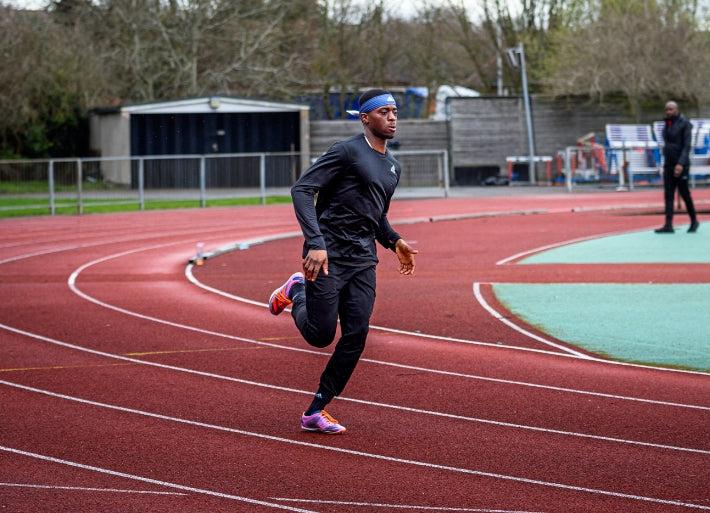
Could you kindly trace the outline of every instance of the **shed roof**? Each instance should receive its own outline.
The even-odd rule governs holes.
[[[111,109],[106,109],[102,112],[112,111],[133,114],[181,114],[204,113],[254,113],[277,112],[297,112],[310,109],[308,105],[230,97],[226,96],[208,96],[206,97],[190,98],[121,106]]]

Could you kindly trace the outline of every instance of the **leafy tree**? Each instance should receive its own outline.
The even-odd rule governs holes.
[[[45,11],[29,12],[0,7],[0,108],[3,114],[0,118],[0,153],[5,156],[23,155],[29,157],[64,156],[72,154],[76,151],[74,131],[81,130],[85,110],[97,98],[93,93],[96,85],[91,79],[98,65],[91,51],[91,45],[79,30],[54,23]],[[67,134],[62,137],[54,137],[59,133]]]
[[[0,7],[0,154],[31,156],[64,155],[85,151],[73,142],[83,139],[88,109],[98,106],[215,94],[288,100],[305,92],[320,91],[328,101],[333,91],[341,92],[341,107],[347,107],[345,94],[367,86],[427,86],[432,93],[442,84],[465,85],[486,93],[495,93],[499,70],[508,91],[520,92],[520,74],[499,63],[506,49],[524,42],[530,90],[559,96],[582,95],[602,101],[609,96],[624,96],[637,113],[643,101],[672,98],[700,103],[710,100],[710,37],[700,8],[709,0],[480,0],[474,13],[463,0],[419,0],[417,16],[401,18],[397,4],[380,0],[364,3],[353,0],[52,0],[39,12]]]
[[[699,100],[708,98],[705,85],[710,77],[708,35],[698,29],[698,18],[694,1],[672,0],[599,0],[578,23],[560,27],[552,34],[553,50],[543,64],[543,82],[549,91],[556,95],[583,95],[603,101],[606,96],[619,95],[627,98],[632,111],[638,114],[641,103],[645,100],[674,98]]]

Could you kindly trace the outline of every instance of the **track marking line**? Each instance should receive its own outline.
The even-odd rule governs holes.
[[[182,354],[208,353],[221,352],[232,352],[251,351],[268,349],[265,347],[227,347],[223,348],[198,348],[179,350],[167,350],[155,351],[137,352],[125,353],[125,355],[134,357],[145,356],[163,355]]]
[[[130,250],[107,256],[86,263],[75,270],[68,279],[68,285],[73,292],[86,300],[102,307],[145,320],[200,333],[263,346],[295,351],[322,356],[327,355],[323,352],[300,348],[295,348],[222,333],[173,322],[149,316],[115,306],[99,300],[81,291],[76,284],[77,277],[86,269],[99,263],[149,249],[144,247]],[[391,366],[444,375],[465,377],[515,385],[531,386],[537,388],[611,398],[635,401],[653,404],[684,407],[705,410],[710,410],[710,407],[690,405],[675,403],[592,392],[520,382],[495,379],[411,366],[404,365],[364,358],[360,360],[375,364]],[[668,370],[604,360],[596,360],[588,356],[587,360],[593,361],[605,364],[616,364],[626,366],[665,371]],[[569,355],[552,352],[551,356],[573,357]],[[167,246],[172,244],[160,244],[157,248]],[[405,332],[399,333],[415,336],[416,334]],[[441,337],[430,336],[440,341]],[[500,348],[503,346],[493,345],[493,347]],[[73,347],[83,349],[80,345]],[[687,371],[677,371],[679,372],[692,373]]]
[[[127,237],[120,239],[102,240],[89,243],[69,245],[51,248],[44,250],[26,254],[18,255],[0,260],[0,265],[26,259],[68,251],[118,244],[124,242],[138,242],[144,240],[155,241],[156,234],[151,234],[138,237]],[[170,235],[173,236],[181,236],[191,234],[195,234],[196,238],[200,239],[204,238],[204,230],[184,230]],[[194,244],[194,238],[189,239],[167,244],[164,245]],[[216,230],[230,233],[227,229],[222,230]],[[216,237],[219,235],[213,234],[209,237]]]
[[[423,461],[395,457],[338,447],[324,445],[211,424],[98,402],[88,400],[4,381],[0,381],[1,384],[36,393],[102,408],[198,427],[283,443],[383,461],[430,469],[441,470],[470,475],[584,493],[638,501],[686,507],[710,511],[710,507],[676,500],[663,499],[566,484],[472,469],[432,463]],[[73,466],[85,469],[189,491],[265,505],[272,504],[243,497],[223,494],[206,490],[161,481],[143,477],[81,464],[6,447],[0,445],[0,450]]]
[[[606,361],[583,353],[573,349],[551,341],[537,335],[518,326],[499,313],[489,305],[483,297],[480,290],[480,283],[474,281],[473,286],[473,292],[474,296],[481,306],[487,311],[496,319],[522,334],[546,345],[553,347],[582,359],[607,362]]]
[[[8,368],[0,369],[0,373],[35,371],[56,370],[71,370],[76,369],[99,368],[116,367],[134,365],[129,363],[114,363],[112,364],[98,364],[76,365],[68,365],[42,366],[18,368]]]
[[[374,325],[370,325],[369,329],[407,336],[474,345],[488,347],[493,347],[497,349],[505,349],[553,355],[556,356],[571,357],[569,354],[524,347],[506,345],[448,337],[408,331]],[[239,296],[226,292],[204,284],[194,277],[192,273],[193,264],[189,264],[186,268],[185,275],[190,282],[202,289],[220,296],[239,302],[268,309],[268,304]],[[285,311],[290,313],[290,308],[286,308]],[[276,339],[264,339],[267,340],[278,340]],[[288,337],[294,339],[297,337]]]
[[[102,492],[124,494],[137,494],[160,495],[171,495],[186,496],[186,493],[174,492],[169,492],[142,490],[115,489],[107,488],[80,487],[72,486],[46,485],[19,483],[4,483],[0,482],[0,487],[28,488],[35,489],[62,490],[75,491]]]
[[[371,325],[370,329],[406,336],[431,339],[441,341],[489,347],[505,350],[526,351],[558,357],[577,358],[604,364],[644,369],[700,375],[708,375],[705,373],[680,369],[672,369],[608,360],[581,353],[568,347],[562,346],[531,333],[508,321],[506,317],[494,310],[480,295],[480,283],[474,283],[474,296],[480,297],[481,306],[487,310],[497,319],[508,324],[514,329],[543,343],[557,347],[565,352],[548,351],[544,350],[461,339],[407,331]],[[255,301],[228,293],[203,284],[196,279],[191,271],[192,264],[186,270],[186,275],[189,281],[201,288],[232,300],[266,308],[268,304]],[[392,363],[362,358],[361,361],[385,365],[397,365]],[[526,386],[540,386],[544,388],[548,386],[502,380],[502,382],[520,384]],[[261,340],[293,340],[297,337],[281,337],[279,338],[265,338]],[[630,398],[609,395],[609,397],[631,400],[645,401],[644,399]],[[485,380],[489,378],[475,376],[474,378]],[[569,389],[554,388],[563,391],[574,391]],[[429,372],[438,372],[430,369],[423,369]],[[573,390],[577,393],[588,393],[581,391]],[[114,308],[109,305],[101,304],[109,308]],[[422,371],[421,367],[414,370]],[[93,303],[98,301],[92,299]],[[649,400],[654,403],[657,401]]]
[[[318,513],[317,511],[300,509],[276,503],[263,501],[242,496],[227,494],[219,492],[167,482],[141,476],[89,465],[13,448],[4,446],[0,446],[0,451],[3,451],[48,462],[60,464],[113,476],[179,490],[189,492],[253,504],[270,507],[283,510],[304,513]]]
[[[347,501],[337,501],[309,499],[281,498],[279,497],[271,497],[270,500],[306,503],[313,504],[319,504],[346,506],[356,506],[372,508],[403,509],[413,509],[419,511],[467,512],[472,513],[546,513],[538,511],[529,511],[493,509],[469,508],[428,506],[375,503]]]
[[[339,400],[376,407],[384,408],[437,417],[530,431],[616,443],[648,447],[665,450],[670,450],[704,454],[710,454],[710,451],[698,449],[666,445],[581,433],[539,427],[458,415],[391,404],[346,397],[339,397]],[[25,332],[0,324],[0,328],[5,329],[60,346],[93,354],[158,368],[216,379],[290,393],[295,393],[305,395],[312,395],[312,391],[301,390],[211,373],[186,368],[146,361],[85,348],[45,337]],[[22,387],[13,383],[0,380],[0,384]],[[441,371],[444,375],[456,375],[456,373],[449,373]],[[406,367],[395,364],[391,364],[396,367]],[[459,377],[466,377],[462,373]]]
[[[566,352],[562,354],[550,351],[513,346],[502,346],[497,344],[475,341],[411,332],[372,325],[373,329],[416,337],[425,338],[505,349],[548,354],[564,357],[577,357]],[[0,260],[0,264],[53,253],[96,246],[113,244],[119,242],[126,241],[135,242],[134,237],[121,240],[101,241],[88,244],[75,245],[12,257],[4,260]],[[228,246],[225,250],[218,249],[214,251],[215,255],[224,253],[246,244],[264,243],[300,235],[300,232],[287,232],[268,236],[246,239]],[[189,264],[185,272],[189,280],[204,289],[249,304],[262,307],[268,307],[265,303],[259,302],[228,294],[203,284],[196,280],[190,271],[192,264]],[[626,233],[632,233],[639,230],[631,230],[579,238],[560,243],[539,248],[518,254],[500,261],[496,265],[502,264],[531,252],[536,252],[549,248],[604,236]],[[175,245],[193,243],[191,239],[131,250],[94,261],[90,265],[106,260],[137,252]],[[701,374],[697,372],[680,369],[672,369],[598,359],[593,360],[603,363],[651,369],[662,371]],[[194,232],[185,230],[179,235],[184,235]],[[584,359],[594,359],[588,355],[583,355]],[[146,240],[154,237],[145,235]],[[109,308],[105,303],[97,303]],[[415,223],[422,220],[414,220]],[[93,300],[86,296],[89,301]]]
[[[463,377],[487,381],[565,392],[648,403],[669,406],[675,406],[706,410],[710,411],[710,407],[691,405],[676,403],[593,392],[508,380],[498,379],[453,372],[406,365],[361,357],[361,361],[370,363],[450,376]],[[145,315],[108,304],[92,297],[79,290],[75,284],[77,270],[70,279],[70,288],[81,297],[95,304],[127,315],[162,324],[203,334],[235,340],[253,344],[316,355],[323,356],[328,354],[308,349],[290,347],[222,333],[173,322]],[[588,357],[588,360],[603,363],[617,363],[604,360],[594,360]],[[555,356],[569,356],[556,353],[550,353]],[[634,365],[619,363],[619,365],[633,366]],[[74,347],[82,349],[80,345]],[[645,369],[649,367],[638,366]]]
[[[606,233],[587,236],[571,239],[538,247],[533,249],[524,251],[502,259],[495,263],[495,265],[504,265],[521,259],[532,254],[535,254],[552,249],[581,242],[607,237],[640,232],[641,231],[649,230],[652,228],[647,228],[645,229],[639,229],[625,230]]]
[[[487,308],[487,304],[483,298],[481,305],[492,313],[495,318],[507,324],[515,330],[544,344],[561,349],[562,353],[553,351],[476,341],[401,330],[374,325],[370,325],[370,329],[407,336],[495,348],[497,349],[510,350],[552,355],[559,357],[576,358],[605,364],[653,370],[657,371],[701,375],[706,375],[706,373],[691,370],[660,367],[603,359],[579,352],[569,347],[560,345],[531,333],[511,323],[504,317],[491,308]],[[191,263],[186,266],[185,275],[189,281],[202,289],[233,300],[259,307],[268,308],[268,304],[228,293],[205,284],[196,279],[192,273],[193,264]],[[549,246],[550,248],[578,241],[597,238],[603,236],[635,232],[631,231],[628,232],[616,232],[608,234],[585,237]],[[474,295],[476,295],[476,283],[474,283]],[[505,261],[500,261],[496,265],[500,264]],[[263,240],[268,243],[268,238]],[[284,311],[290,311],[289,307]],[[227,252],[221,251],[220,254]]]
[[[369,325],[370,329],[406,336],[479,346],[490,347],[502,350],[510,350],[549,355],[557,357],[582,359],[608,365],[612,365],[658,371],[699,375],[707,375],[707,373],[696,371],[651,366],[603,359],[579,352],[567,347],[559,345],[559,349],[565,352],[550,351],[538,349],[462,339],[402,330],[374,325]],[[268,304],[252,300],[219,290],[199,282],[191,272],[192,263],[186,269],[186,275],[189,281],[201,288],[232,300],[261,307],[268,308]],[[510,324],[514,329],[550,346],[558,346],[558,344],[539,337],[522,329],[514,324]],[[490,311],[496,319],[503,320],[507,318],[491,308]],[[280,338],[264,338],[263,340],[293,339],[296,337],[282,337]],[[486,308],[487,303],[483,299],[482,307]],[[474,282],[474,296],[476,284]],[[291,311],[287,307],[286,311]],[[502,322],[510,322],[506,320]]]

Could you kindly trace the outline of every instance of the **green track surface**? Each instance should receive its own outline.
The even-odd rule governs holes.
[[[528,323],[558,339],[587,350],[616,360],[710,372],[710,268],[693,284],[636,284],[620,283],[598,284],[587,283],[569,284],[496,284],[493,288],[498,299],[512,312]],[[657,234],[647,231],[604,237],[563,246],[536,254],[522,261],[518,265],[566,263],[570,264],[665,263],[680,265],[687,263],[710,263],[710,227],[701,226],[696,234],[687,234],[684,227],[677,227],[675,234]]]

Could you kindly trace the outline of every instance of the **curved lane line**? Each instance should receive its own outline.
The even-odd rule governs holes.
[[[710,451],[698,449],[622,439],[597,435],[559,430],[452,414],[360,399],[344,397],[340,396],[339,400],[359,404],[437,417],[509,428],[601,441],[704,454],[710,454]],[[312,395],[312,391],[301,390],[212,373],[133,358],[90,349],[13,328],[0,324],[0,328],[25,336],[63,347],[105,357],[147,366],[189,374],[290,393]],[[433,371],[429,369],[384,362],[371,361],[371,363],[378,363],[404,369],[425,372],[432,372],[449,376],[471,379],[479,379],[496,383],[509,384],[587,395],[650,403],[658,405],[710,411],[710,407],[687,405],[589,392],[539,385],[511,382],[505,380],[479,377],[444,371]],[[16,386],[22,386],[0,380],[0,383]]]
[[[495,318],[514,330],[526,336],[544,344],[553,347],[582,359],[592,360],[606,363],[607,361],[582,353],[573,349],[551,341],[539,336],[520,327],[510,321],[504,316],[491,307],[482,296],[479,282],[474,282],[473,287],[473,293],[479,304]]]
[[[101,301],[92,297],[78,289],[76,285],[76,280],[80,273],[92,266],[111,259],[129,255],[146,250],[156,249],[179,243],[173,242],[150,247],[142,247],[103,257],[83,265],[73,272],[68,281],[70,289],[86,300],[105,308],[146,320],[200,333],[263,346],[325,356],[325,353],[307,349],[284,346],[278,344],[260,341],[199,328],[137,313]],[[501,380],[479,376],[420,367],[364,358],[360,360],[369,363],[443,375],[461,377],[536,388],[601,397],[663,405],[706,410],[710,410],[710,407],[691,405],[594,392],[550,386],[524,382]],[[595,360],[587,358],[600,363],[630,366],[635,365],[603,360]],[[570,357],[569,355],[552,352],[548,352],[551,356],[564,357]],[[666,371],[666,369],[658,369],[651,367],[637,366],[646,369]],[[495,345],[494,347],[502,349],[505,347]],[[399,332],[408,335],[412,334],[407,332]],[[310,393],[305,390],[300,393]],[[139,360],[135,361],[145,363]]]
[[[0,383],[30,391],[85,404],[158,419],[264,439],[274,441],[383,461],[398,463],[430,469],[450,471],[458,473],[554,488],[624,499],[678,506],[710,511],[710,506],[706,506],[679,501],[655,498],[553,482],[438,464],[330,446],[327,446],[259,433],[183,419],[129,408],[86,400],[33,388],[0,380]],[[75,463],[50,457],[1,446],[0,450],[37,458],[128,478],[189,491],[267,505],[270,504],[238,496],[230,496],[204,490],[122,473]]]
[[[560,349],[563,353],[538,349],[507,345],[507,346],[485,342],[462,339],[408,331],[374,325],[370,325],[371,329],[414,337],[489,347],[551,355],[561,357],[578,358],[606,364],[668,372],[702,375],[707,373],[682,369],[676,369],[643,365],[626,362],[620,362],[598,358],[555,343],[525,330],[513,324],[490,306],[480,294],[480,282],[473,283],[474,295],[481,305],[485,309],[496,319],[507,324],[515,330],[546,345]],[[193,265],[189,264],[184,272],[188,280],[195,285],[209,292],[243,303],[266,308],[268,304],[231,294],[207,285],[196,279],[191,271]],[[217,250],[215,254],[224,254],[237,248],[241,243],[236,243],[228,248]],[[598,238],[598,236],[593,236],[563,242],[559,245],[565,245],[577,241]],[[551,245],[529,251],[532,253],[540,251],[546,248],[554,248],[558,245]],[[259,243],[270,242],[271,238],[259,238]],[[517,258],[517,255],[503,260],[496,264]],[[517,254],[522,256],[528,252]]]
[[[222,493],[178,484],[154,479],[146,477],[79,463],[40,454],[3,446],[0,446],[0,451],[6,452],[50,462],[100,473],[127,479],[179,490],[187,492],[191,492],[214,497],[232,500],[289,511],[304,513],[319,513],[316,511],[292,507],[281,504],[257,500],[246,497]]]
[[[414,337],[432,339],[442,341],[489,347],[493,347],[497,349],[506,349],[531,352],[556,356],[571,356],[557,352],[509,345],[505,346],[493,343],[456,338],[418,332],[414,332],[374,325],[369,325],[370,329],[396,334]],[[268,308],[268,304],[232,294],[210,286],[199,281],[192,273],[193,264],[189,264],[186,268],[185,274],[188,280],[196,286],[214,294],[236,301],[264,308]],[[284,311],[291,311],[288,308]]]
[[[589,236],[581,237],[542,246],[529,250],[524,251],[502,259],[495,263],[495,265],[504,265],[521,259],[532,254],[535,254],[560,247],[596,239],[639,232],[645,230],[641,229],[634,229],[632,230],[626,230],[593,235]]]

